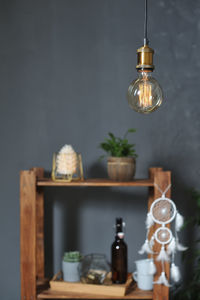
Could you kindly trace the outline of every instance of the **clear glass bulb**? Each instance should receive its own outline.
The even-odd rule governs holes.
[[[162,90],[158,82],[151,76],[153,72],[147,71],[140,71],[139,74],[139,78],[132,82],[129,87],[127,96],[129,105],[133,109],[137,112],[146,114],[149,113],[153,112],[155,110],[160,106],[162,102],[163,96]]]

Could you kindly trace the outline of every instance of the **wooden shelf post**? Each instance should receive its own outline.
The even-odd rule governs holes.
[[[171,172],[169,171],[165,171],[164,172],[162,168],[150,168],[149,171],[150,179],[151,177],[154,181],[154,185],[156,183],[160,188],[163,192],[171,183]],[[169,288],[163,285],[159,285],[155,284],[153,290],[153,299],[156,300],[168,300],[169,298]],[[150,209],[150,207],[153,201],[161,197],[160,191],[154,186],[149,188],[149,194],[148,209]],[[156,281],[160,275],[162,270],[162,267],[161,262],[157,262],[156,259],[157,254],[156,256],[155,254],[154,259],[157,269],[157,273],[154,278],[154,281]],[[169,279],[170,268],[169,263],[165,262],[165,270],[168,281]],[[162,246],[155,241],[154,250],[154,252],[159,253],[160,250]],[[149,235],[150,237],[154,231],[160,226],[159,224],[155,224],[151,229]],[[166,195],[169,199],[171,196],[171,187],[166,194]],[[167,227],[171,227],[168,224]]]
[[[44,215],[44,203],[43,192],[39,189],[36,188],[37,176],[43,176],[43,172],[44,172],[42,168],[35,168],[28,171],[21,171],[20,174],[20,254],[21,262],[20,260],[21,283],[21,300],[36,300],[37,296],[36,287],[36,282],[38,278],[44,278],[44,227],[43,223]]]

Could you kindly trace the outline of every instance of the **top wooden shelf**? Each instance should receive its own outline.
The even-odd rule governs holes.
[[[50,178],[38,178],[37,182],[37,186],[88,186],[103,187],[122,186],[127,186],[125,187],[131,186],[129,187],[133,186],[144,187],[142,186],[150,187],[154,185],[154,184],[153,180],[149,179],[139,179],[131,181],[126,182],[122,182],[114,181],[107,179],[86,179],[82,181],[62,182],[64,181],[54,181]]]

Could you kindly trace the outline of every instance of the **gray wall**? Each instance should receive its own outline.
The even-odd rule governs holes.
[[[82,152],[85,176],[105,176],[106,162],[98,163],[98,158],[102,153],[98,145],[106,136],[108,131],[121,135],[130,127],[137,127],[137,134],[130,140],[136,142],[138,155],[136,177],[147,177],[147,169],[151,166],[162,166],[167,170],[171,170],[173,179],[173,196],[181,212],[189,214],[193,213],[187,188],[199,185],[200,113],[199,91],[200,69],[200,0],[149,0],[149,32],[150,44],[155,50],[155,76],[163,87],[165,98],[162,107],[152,115],[146,116],[135,113],[128,106],[126,99],[127,86],[136,76],[136,49],[142,45],[143,29],[143,0],[81,0],[5,1],[1,0],[0,5],[0,117],[1,149],[0,227],[1,241],[0,252],[1,278],[0,282],[1,300],[20,299],[19,254],[19,170],[41,165],[47,170],[51,169],[52,153],[57,150],[66,143],[72,144],[76,150]],[[124,189],[104,188],[96,190],[92,188],[55,190],[57,189],[46,189],[46,213],[45,230],[48,234],[46,240],[46,266],[47,274],[51,274],[60,268],[60,261],[64,250],[79,249],[84,253],[97,252],[105,253],[110,259],[110,246],[114,235],[112,227],[116,216],[123,216],[127,223],[126,238],[129,248],[129,269],[133,270],[135,260],[138,256],[137,251],[144,239],[145,234],[144,223],[147,200],[145,189]],[[185,242],[189,244],[190,240],[186,233]]]

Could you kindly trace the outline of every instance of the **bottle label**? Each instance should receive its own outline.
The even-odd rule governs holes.
[[[120,239],[123,239],[124,237],[124,233],[122,232],[118,232],[117,235]]]

